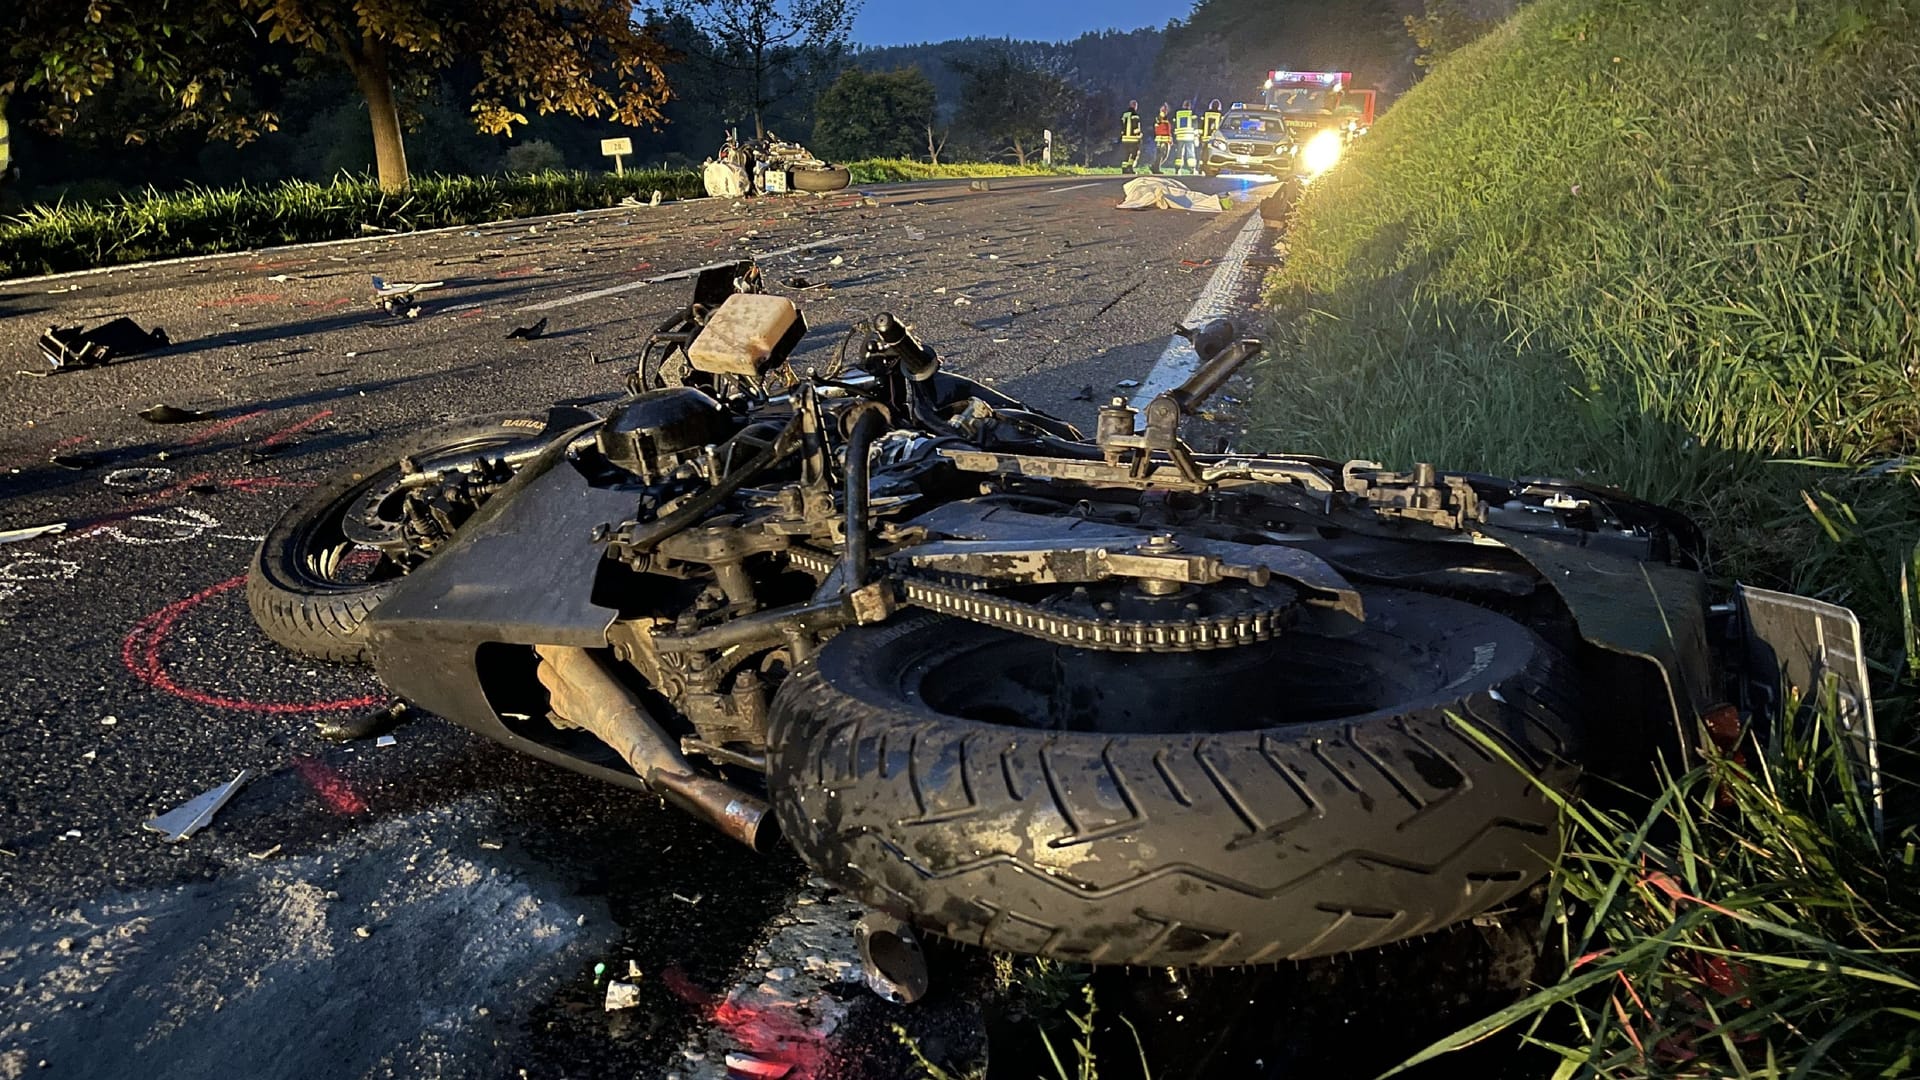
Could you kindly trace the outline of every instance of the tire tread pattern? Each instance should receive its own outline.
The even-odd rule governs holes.
[[[1310,735],[1284,728],[1213,735],[1094,735],[1002,727],[883,708],[830,685],[815,664],[797,670],[776,699],[771,736],[773,797],[783,830],[810,864],[870,903],[890,908],[943,935],[975,945],[1098,963],[1203,966],[1252,964],[1368,948],[1458,922],[1515,895],[1541,875],[1559,848],[1557,808],[1531,780],[1478,744],[1449,713],[1491,736],[1547,785],[1569,791],[1580,771],[1570,760],[1582,735],[1567,662],[1528,633],[1534,649],[1526,664],[1496,685],[1477,687],[1447,707],[1418,709],[1364,725],[1315,725]],[[915,751],[884,772],[882,747],[910,735]]]

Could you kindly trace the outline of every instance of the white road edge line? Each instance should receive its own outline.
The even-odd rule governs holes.
[[[1048,189],[1046,193],[1061,193],[1079,190],[1112,182],[1111,180],[1100,180],[1064,187]]]
[[[740,259],[730,259],[693,267],[601,289],[540,302],[515,309],[516,313],[550,310],[626,292],[650,285],[688,278],[706,270],[735,265]],[[816,249],[848,241],[851,236],[837,236],[753,255],[754,259],[763,259]]]
[[[1182,324],[1191,327],[1212,318],[1228,315],[1242,288],[1248,260],[1253,255],[1266,227],[1257,207],[1230,246]],[[1154,397],[1178,386],[1193,373],[1200,360],[1189,341],[1175,335],[1149,373],[1137,388],[1131,402],[1133,409],[1144,410]]]

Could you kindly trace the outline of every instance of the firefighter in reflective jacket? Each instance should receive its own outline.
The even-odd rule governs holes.
[[[1167,165],[1173,151],[1173,126],[1170,114],[1170,106],[1163,101],[1154,124],[1153,133],[1156,145],[1152,168],[1154,173],[1159,174]]]
[[[1201,139],[1208,140],[1214,138],[1219,132],[1223,117],[1222,104],[1219,99],[1212,99],[1202,117]]]
[[[1193,110],[1191,101],[1186,101],[1174,116],[1174,135],[1176,146],[1175,175],[1185,172],[1198,173],[1198,149],[1200,137],[1199,120]]]
[[[1137,101],[1130,100],[1122,116],[1122,131],[1120,139],[1123,153],[1122,170],[1126,173],[1135,172],[1140,156],[1143,131]]]

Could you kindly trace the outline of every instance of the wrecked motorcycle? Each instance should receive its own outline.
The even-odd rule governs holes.
[[[805,318],[746,264],[702,273],[691,305],[648,338],[628,395],[606,411],[487,417],[425,434],[317,487],[275,524],[253,563],[247,595],[266,634],[306,655],[371,662],[394,693],[519,751],[665,798],[756,848],[783,837],[813,869],[871,905],[946,937],[990,948],[1107,964],[1241,965],[1372,947],[1468,919],[1513,899],[1541,878],[1560,846],[1556,801],[1588,774],[1632,776],[1663,750],[1685,755],[1728,716],[1760,718],[1823,678],[1871,731],[1855,628],[1845,610],[1751,589],[1713,606],[1698,566],[1704,541],[1684,516],[1604,488],[1303,456],[1195,452],[1180,428],[1261,346],[1218,324],[1193,335],[1201,360],[1188,381],[1136,407],[1118,398],[1099,410],[1093,435],[949,369],[891,314],[854,327],[821,371],[793,372]]]

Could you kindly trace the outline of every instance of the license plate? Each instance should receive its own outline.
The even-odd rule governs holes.
[[[1235,155],[1236,162],[1242,164],[1250,164],[1254,162],[1254,157],[1250,155]]]

